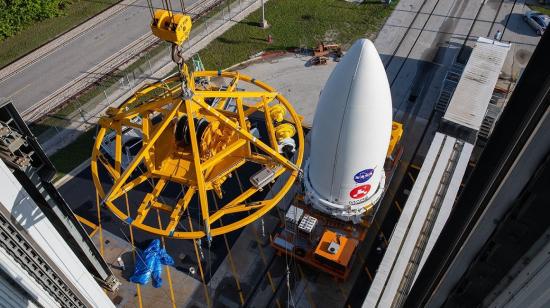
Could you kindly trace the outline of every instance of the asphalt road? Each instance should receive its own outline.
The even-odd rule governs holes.
[[[136,0],[131,5],[84,32],[41,59],[27,66],[17,73],[0,82],[0,97],[11,97],[17,109],[23,112],[69,82],[88,72],[97,65],[150,31],[149,27],[150,13],[145,0]],[[185,0],[185,6],[189,6],[200,0]],[[161,1],[153,1],[154,7],[161,7]]]

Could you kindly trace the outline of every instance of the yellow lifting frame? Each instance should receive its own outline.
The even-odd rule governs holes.
[[[233,72],[200,71],[188,74],[185,65],[182,72],[186,77],[187,85],[193,96],[189,99],[181,100],[181,80],[178,75],[144,87],[116,109],[109,110],[108,115],[99,121],[100,127],[92,153],[91,167],[95,186],[102,201],[117,217],[133,226],[150,233],[181,239],[193,239],[224,234],[243,227],[261,217],[276,205],[291,187],[299,175],[303,157],[304,137],[300,117],[285,98],[268,85],[245,75]],[[246,200],[257,192],[257,188],[253,186],[216,211],[209,210],[207,192],[213,188],[209,174],[219,164],[224,164],[225,159],[235,159],[233,154],[245,147],[245,159],[275,170],[274,180],[286,172],[290,174],[278,192],[270,199],[247,204]],[[187,123],[190,133],[190,155],[180,157],[192,157],[190,168],[194,171],[193,180],[182,198],[178,200],[175,206],[167,205],[156,200],[166,182],[172,180],[173,172],[163,173],[152,161],[155,156],[157,147],[162,148],[165,144],[155,145],[161,138],[168,127],[174,127],[176,119],[188,114]],[[218,121],[235,132],[237,139],[205,161],[201,161],[199,141],[196,136],[194,116],[204,116]],[[295,126],[299,145],[295,161],[290,161],[278,152],[275,128],[270,112],[270,104],[275,100],[288,112],[285,121]],[[114,201],[138,186],[150,177],[157,180],[157,184],[138,205],[138,215],[134,218],[120,210]],[[122,130],[123,126],[141,130],[143,140],[142,147],[126,168],[122,168]],[[189,210],[189,202],[197,192],[204,230],[178,231],[177,226],[183,213]],[[264,112],[269,138],[269,145],[258,139],[249,132],[248,115],[258,111]],[[232,78],[227,89],[195,89],[194,80],[202,77],[217,77]],[[144,223],[151,206],[169,212],[170,221],[165,228],[151,226]],[[115,146],[115,165],[112,167],[101,151],[101,142],[109,130],[116,131]],[[205,98],[218,98],[221,107],[229,99],[234,99],[237,107],[236,113],[210,106],[205,102]],[[212,224],[224,216],[241,212],[249,212],[248,216],[232,223],[213,228]],[[98,161],[104,166],[114,183],[106,194],[99,177]],[[146,102],[138,102],[139,98],[158,88],[164,89],[164,93]],[[255,85],[262,90],[246,91],[236,91],[238,82],[244,82]],[[149,118],[151,112],[160,112],[164,115],[160,123],[153,125]],[[130,180],[131,175],[142,162],[148,167],[146,172]],[[251,145],[254,145],[266,154],[252,152]],[[142,120],[141,126],[130,120],[140,116]],[[244,104],[245,99],[258,100],[251,104]]]
[[[195,134],[190,134],[193,161],[195,172],[199,196],[200,205],[202,218],[204,223],[205,231],[207,237],[211,237],[210,232],[208,199],[206,194],[206,190],[204,182],[204,175],[201,166],[199,149],[197,139]],[[187,118],[190,131],[195,133],[195,126],[193,117],[189,116]],[[191,103],[188,99],[185,102],[185,109],[188,115],[192,115]]]

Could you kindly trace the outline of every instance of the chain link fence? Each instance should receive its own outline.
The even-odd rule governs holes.
[[[70,99],[63,106],[55,111],[44,115],[42,120],[32,125],[32,129],[38,137],[39,142],[45,143],[52,138],[68,129],[76,132],[83,132],[95,125],[105,109],[111,106],[115,107],[121,103],[136,90],[137,87],[144,82],[151,81],[154,73],[161,68],[171,64],[170,53],[170,47],[166,44],[160,44],[151,50],[154,52],[146,53],[136,62],[129,66],[125,69],[119,70],[105,76],[85,92]]]

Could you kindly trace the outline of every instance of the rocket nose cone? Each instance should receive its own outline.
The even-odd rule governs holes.
[[[352,48],[359,48],[362,50],[368,49],[370,51],[375,51],[376,53],[376,49],[372,41],[368,40],[368,39],[363,38],[358,40],[352,45]],[[358,46],[360,47],[355,47]]]
[[[359,39],[354,43],[348,51],[342,61],[351,62],[357,64],[362,56],[368,58],[375,56],[379,59],[378,53],[374,45],[370,40],[366,39]]]
[[[360,39],[354,43],[332,72],[322,91],[314,118],[311,139],[311,147],[308,176],[312,187],[327,200],[344,205],[357,205],[357,201],[374,195],[379,185],[383,185],[383,167],[390,139],[392,115],[391,93],[384,66],[373,43],[366,39]],[[354,188],[370,185],[361,197],[354,198]],[[369,174],[369,179],[360,183],[355,180],[357,174],[362,172]]]

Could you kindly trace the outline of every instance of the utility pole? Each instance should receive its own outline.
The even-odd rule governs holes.
[[[261,0],[262,14],[262,20],[261,27],[265,29],[269,27],[269,26],[266,19],[265,18],[265,11],[264,0]]]

